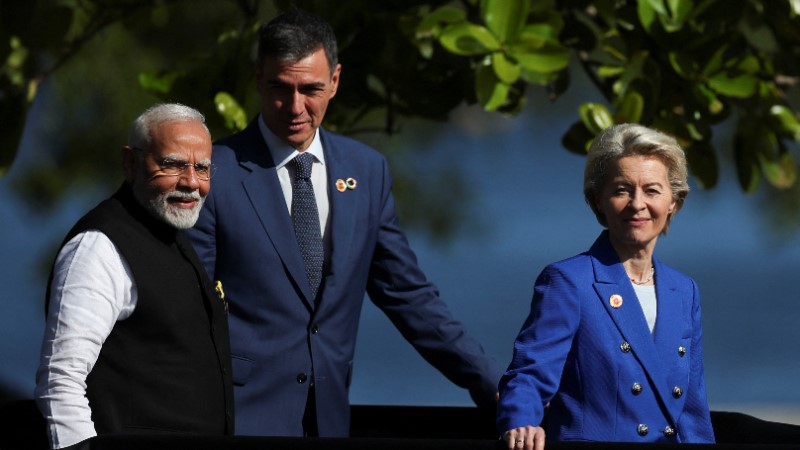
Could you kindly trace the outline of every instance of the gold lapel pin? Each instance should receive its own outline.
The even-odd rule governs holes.
[[[623,303],[623,299],[621,295],[617,294],[613,294],[609,299],[609,302],[612,308],[619,308],[621,307]]]
[[[335,183],[336,189],[340,192],[344,192],[347,188],[347,186],[344,180],[340,179],[337,179]]]
[[[217,293],[219,298],[223,303],[224,309],[227,314],[229,310],[228,306],[228,302],[225,299],[225,294],[223,288],[221,280],[217,280],[215,285],[214,288]]]

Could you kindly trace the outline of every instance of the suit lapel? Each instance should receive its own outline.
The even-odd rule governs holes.
[[[656,272],[657,317],[654,336],[656,345],[663,361],[672,361],[677,352],[684,328],[680,322],[686,315],[683,311],[682,296],[678,291],[678,287],[675,281],[663,267],[658,259],[654,257],[654,264]]]
[[[655,395],[659,395],[667,386],[666,372],[660,359],[660,354],[651,334],[640,305],[623,267],[604,232],[590,250],[595,276],[594,288],[609,316],[625,339],[630,345],[633,353],[649,377],[658,388]],[[618,307],[612,306],[611,298],[614,294],[622,297],[622,304]]]
[[[337,180],[346,180],[351,177],[358,181],[359,175],[348,162],[345,150],[338,147],[324,130],[320,129],[328,173],[328,184],[330,203],[330,233],[331,253],[329,263],[329,270],[326,276],[325,285],[330,289],[336,285],[337,272],[344,267],[343,263],[349,260],[359,207],[358,199],[362,197],[361,193],[358,189],[367,189],[365,185],[358,185],[356,189],[345,189],[341,193],[336,186]]]
[[[314,303],[311,297],[310,287],[291,219],[270,152],[259,131],[258,125],[254,120],[247,129],[249,143],[243,150],[240,165],[251,173],[242,178],[242,186],[262,225],[263,229],[293,280],[303,293],[303,300],[309,308],[313,309]]]

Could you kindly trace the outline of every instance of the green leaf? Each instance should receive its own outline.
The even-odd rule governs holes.
[[[584,156],[586,155],[595,135],[588,130],[582,121],[577,121],[571,125],[567,132],[563,136],[561,142],[565,149],[573,153]]]
[[[220,91],[215,95],[214,100],[216,110],[224,119],[226,128],[233,131],[240,131],[246,128],[247,124],[247,115],[244,109],[239,104],[233,96],[224,91]]]
[[[165,94],[170,93],[175,82],[184,74],[183,71],[173,71],[163,72],[159,70],[152,70],[154,71],[140,72],[138,79],[140,86],[146,91],[161,94]]]
[[[651,31],[653,23],[654,23],[657,17],[657,11],[649,1],[637,1],[637,12],[639,20],[643,27],[648,33]],[[654,2],[656,3],[660,5],[660,2]]]
[[[707,77],[717,73],[722,70],[723,66],[724,58],[725,53],[728,51],[728,46],[726,45],[719,48],[709,59],[702,71],[702,74]]]
[[[547,31],[540,27],[528,26],[521,31],[514,41],[509,47],[514,48],[519,52],[534,52],[544,47],[548,41],[553,41],[553,38],[549,37]]]
[[[531,84],[542,86],[546,86],[558,79],[560,74],[565,72],[543,73],[536,71],[529,70],[524,67],[520,67],[520,78],[527,82]]]
[[[615,123],[639,123],[643,112],[645,101],[643,96],[638,92],[630,90],[625,93],[619,105],[615,118]]]
[[[751,193],[755,191],[760,181],[760,173],[757,165],[750,162],[749,160],[736,158],[737,176],[741,189],[747,193]]]
[[[580,105],[579,112],[582,122],[591,133],[595,135],[608,128],[614,124],[612,116],[606,106],[596,103],[587,102]]]
[[[564,69],[568,66],[570,55],[569,50],[558,43],[544,42],[544,45],[539,48],[521,44],[515,44],[508,46],[507,53],[520,64],[523,68],[542,73],[550,73],[559,71]]]
[[[509,42],[520,32],[527,19],[529,8],[529,2],[518,0],[481,0],[481,10],[484,21],[489,29],[503,42]]]
[[[763,154],[758,154],[759,163],[763,174],[768,181],[775,187],[781,189],[785,189],[793,186],[796,181],[797,175],[797,166],[790,152],[785,152],[775,161],[769,160]]]
[[[500,52],[492,53],[492,65],[497,76],[501,81],[509,85],[515,83],[520,77],[520,67],[506,58],[504,54]]]
[[[671,66],[677,74],[686,79],[693,79],[697,70],[696,62],[686,54],[673,51],[668,53],[668,58]]]
[[[719,178],[719,164],[714,150],[709,141],[693,141],[685,149],[688,165],[692,173],[703,189],[711,189],[716,186]]]
[[[783,105],[775,104],[769,110],[770,115],[774,120],[780,133],[791,136],[796,141],[800,141],[800,122],[794,112],[789,108]]]
[[[697,96],[704,104],[709,113],[713,116],[717,116],[725,111],[725,106],[723,102],[719,100],[718,96],[711,90],[701,84],[696,85],[697,91]]]
[[[755,15],[751,14],[744,17],[739,23],[739,29],[751,46],[761,51],[769,53],[774,53],[780,51],[780,47],[771,28]]]
[[[483,106],[486,111],[492,111],[496,110],[504,104],[508,98],[510,86],[502,82],[496,75],[492,67],[488,65],[480,65],[477,70],[476,77],[476,92],[479,103]]]
[[[425,17],[420,22],[415,31],[416,38],[419,39],[430,37],[436,37],[438,33],[442,23],[449,24],[466,21],[466,12],[461,8],[451,5],[445,5],[435,10]]]
[[[486,54],[500,49],[500,45],[496,37],[487,29],[481,26],[469,23],[460,23],[450,25],[442,31],[439,40],[443,47],[452,53],[464,56],[473,56]]]
[[[722,72],[709,79],[708,84],[711,89],[720,94],[736,98],[748,98],[753,96],[756,92],[759,80],[756,76],[749,74],[743,74],[736,76],[730,76],[726,73]]]
[[[758,123],[754,123],[752,117],[744,116],[739,119],[736,135],[734,141],[734,155],[737,167],[737,174],[740,185],[744,192],[750,193],[754,192],[760,182],[761,174],[761,158],[771,159],[773,154],[777,154],[777,140],[774,134],[764,130]]]
[[[610,78],[617,77],[624,74],[627,68],[620,66],[614,66],[604,65],[597,68],[597,73],[599,77],[606,78]]]

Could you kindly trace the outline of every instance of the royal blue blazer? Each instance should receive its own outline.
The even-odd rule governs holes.
[[[707,400],[703,371],[699,292],[693,280],[653,258],[656,278],[657,318],[652,335],[629,279],[604,230],[589,251],[546,267],[536,281],[530,312],[514,344],[513,360],[501,380],[497,422],[499,432],[528,425],[540,426],[546,406],[549,402],[546,439],[628,442],[669,442],[714,443],[714,437]]]
[[[317,300],[312,298],[301,254],[273,160],[255,120],[243,131],[214,144],[212,162],[217,166],[208,195],[196,226],[188,233],[211,279],[221,281],[228,301],[237,434],[299,436],[310,383],[314,384],[319,432],[321,436],[348,436],[350,425],[349,388],[351,381],[358,323],[366,292],[421,355],[460,387],[467,388],[477,401],[493,402],[502,371],[484,352],[480,344],[466,333],[462,324],[453,318],[434,285],[427,281],[398,223],[391,189],[392,183],[385,157],[362,143],[320,129],[329,184],[331,255],[327,255],[324,277]],[[355,189],[336,189],[336,180],[355,179]],[[382,380],[388,389],[402,378],[398,373],[398,380]]]

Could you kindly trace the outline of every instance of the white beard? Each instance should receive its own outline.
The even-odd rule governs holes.
[[[193,227],[197,220],[205,199],[196,191],[188,193],[174,191],[172,192],[159,194],[149,200],[148,204],[148,208],[153,215],[170,225],[178,229],[187,229]],[[178,207],[167,201],[172,198],[187,198],[197,201],[196,205],[190,209]]]

